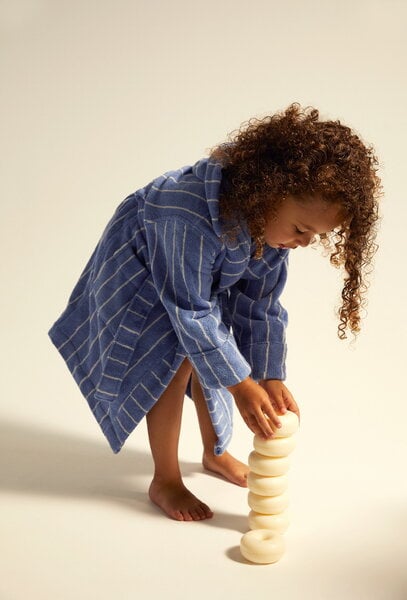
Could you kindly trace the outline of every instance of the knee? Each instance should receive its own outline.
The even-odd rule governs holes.
[[[192,366],[190,362],[187,358],[185,358],[178,370],[176,376],[175,376],[180,383],[185,385],[185,387],[186,387],[193,372],[193,370]]]

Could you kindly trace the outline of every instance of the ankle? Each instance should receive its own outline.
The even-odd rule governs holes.
[[[214,461],[221,460],[223,455],[215,455],[213,449],[213,447],[206,449],[204,449],[202,459],[203,457],[203,461]]]
[[[180,472],[176,473],[176,472],[172,473],[164,472],[166,473],[156,471],[153,476],[152,483],[163,485],[175,485],[183,483],[182,478]]]

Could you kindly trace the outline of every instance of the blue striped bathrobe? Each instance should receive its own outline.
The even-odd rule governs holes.
[[[262,259],[252,259],[254,247],[246,227],[242,227],[234,241],[224,239],[219,222],[219,192],[222,173],[220,164],[205,158],[190,166],[167,172],[125,198],[114,213],[73,290],[66,308],[47,333],[63,358],[114,452],[118,453],[129,435],[158,400],[186,356],[199,376],[217,438],[214,453],[222,455],[231,439],[233,398],[226,388],[239,382],[250,375],[256,380],[270,378],[285,379],[285,370],[287,314],[279,299],[287,277],[288,250],[279,250],[267,247]]]

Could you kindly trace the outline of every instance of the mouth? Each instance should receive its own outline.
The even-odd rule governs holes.
[[[295,249],[298,247],[296,246],[292,247],[283,245],[284,244],[280,244],[277,246],[281,249]]]

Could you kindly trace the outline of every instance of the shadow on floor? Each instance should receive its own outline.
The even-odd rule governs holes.
[[[162,514],[149,500],[147,492],[148,483],[153,471],[153,462],[149,453],[125,447],[119,454],[113,454],[107,445],[65,432],[54,432],[40,426],[2,420],[0,424],[0,492],[6,492],[45,496],[60,496],[65,499],[76,498],[93,501],[112,502],[130,510],[158,516],[162,519]],[[247,527],[246,518],[236,515],[217,512],[214,518],[204,522],[211,526],[242,531]],[[203,466],[199,463],[181,461],[181,469],[184,477],[204,472]]]
[[[148,476],[153,473],[153,463],[149,453],[127,448],[116,455],[112,453],[109,447],[103,444],[64,432],[54,432],[36,425],[28,425],[4,420],[0,425],[0,491],[4,491],[46,495],[60,495],[66,497],[94,498],[96,496],[118,500],[134,498],[135,491],[144,491],[144,483],[137,486],[137,477]],[[203,471],[199,463],[183,463],[182,469],[185,475]]]

